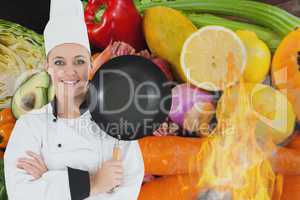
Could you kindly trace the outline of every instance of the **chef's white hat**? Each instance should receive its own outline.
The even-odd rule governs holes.
[[[44,32],[45,50],[47,55],[55,46],[66,43],[74,43],[79,44],[86,48],[90,53],[90,48],[88,36],[87,29],[84,19],[83,5],[80,0],[51,0],[50,13],[50,18],[45,28]]]

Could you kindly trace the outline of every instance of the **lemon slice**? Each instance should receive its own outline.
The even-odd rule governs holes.
[[[232,31],[226,28],[219,26],[206,26],[191,34],[184,44],[182,49],[180,61],[187,81],[203,89],[210,91],[214,91],[223,90],[237,82],[241,77],[245,68],[247,60],[246,48],[238,36]],[[229,55],[232,55],[234,68],[231,73],[232,75],[230,79],[228,79],[230,71],[227,60]]]

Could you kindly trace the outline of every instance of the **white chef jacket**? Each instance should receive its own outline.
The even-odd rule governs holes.
[[[9,140],[4,157],[6,186],[9,200],[73,200],[71,194],[71,184],[81,186],[82,182],[72,183],[68,174],[68,167],[75,169],[87,171],[90,174],[94,174],[103,161],[112,159],[112,155],[113,149],[116,139],[108,135],[95,124],[91,119],[91,115],[89,111],[85,111],[79,118],[73,119],[65,119],[59,118],[55,120],[50,103],[41,109],[34,111],[22,116],[17,122]],[[84,198],[86,200],[137,200],[144,175],[144,164],[140,148],[137,141],[121,141],[120,144],[122,155],[124,174],[124,181],[120,187],[113,193],[102,193]],[[33,180],[33,177],[21,169],[17,168],[16,163],[18,158],[26,156],[26,150],[32,151],[42,156],[49,170],[45,173],[37,180]],[[87,187],[83,184],[82,187]]]

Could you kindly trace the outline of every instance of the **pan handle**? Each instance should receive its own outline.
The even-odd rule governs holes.
[[[120,143],[120,139],[118,139],[115,144],[113,150],[113,160],[120,160],[121,158],[121,152]],[[107,192],[110,193],[114,193],[120,186],[118,185],[116,186],[109,191]],[[120,138],[119,136],[118,138]]]

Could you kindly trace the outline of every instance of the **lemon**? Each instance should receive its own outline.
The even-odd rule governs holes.
[[[246,48],[247,54],[247,62],[243,77],[246,82],[259,83],[263,81],[266,77],[270,69],[271,55],[271,53],[267,45],[261,40],[257,37],[256,33],[251,31],[245,30],[240,30],[236,31],[236,33],[240,38],[244,44]]]
[[[294,126],[296,121],[296,116],[291,103],[289,101],[286,96],[279,91],[267,85],[261,84],[246,83],[245,87],[248,97],[250,101],[250,109],[254,112],[257,122],[255,129],[255,133],[257,137],[263,139],[270,135],[275,144],[279,144],[283,142],[290,137],[294,130]],[[218,102],[217,109],[217,119],[228,119],[237,109],[239,93],[239,85],[225,89],[229,95],[226,103],[222,104],[222,99]]]
[[[187,81],[203,89],[210,91],[214,91],[223,90],[227,87],[237,82],[241,77],[245,68],[247,60],[247,55],[245,46],[238,36],[232,30],[219,26],[205,26],[189,36],[183,46],[180,59],[181,64]],[[230,54],[233,55],[233,60],[234,70],[232,78],[228,79],[229,68],[227,60]]]

